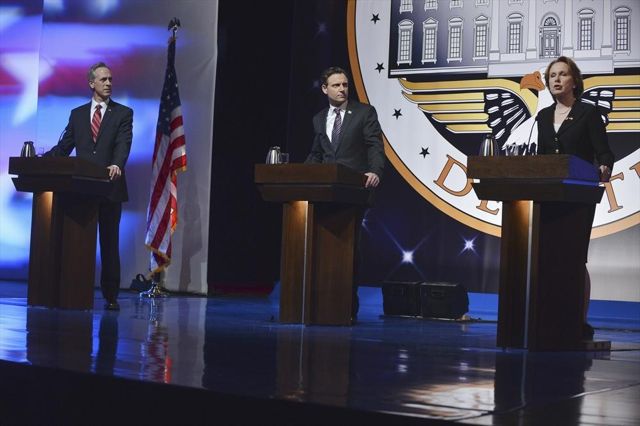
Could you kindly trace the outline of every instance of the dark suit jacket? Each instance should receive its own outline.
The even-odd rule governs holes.
[[[110,165],[117,165],[122,171],[121,177],[114,181],[112,192],[107,198],[112,201],[119,202],[128,200],[125,172],[125,167],[130,151],[132,140],[132,132],[133,110],[110,99],[103,117],[96,142],[92,140],[90,121],[90,113],[91,103],[83,105],[72,110],[70,115],[69,122],[61,139],[56,146],[45,155],[52,156],[69,156],[75,147],[77,156],[88,160],[105,168]]]
[[[310,163],[339,163],[362,173],[371,172],[376,173],[381,179],[385,163],[385,158],[380,126],[375,108],[369,105],[350,100],[349,99],[344,117],[340,137],[336,147],[334,147],[326,133],[326,122],[329,111],[328,107],[317,114],[313,117],[314,139],[311,151],[305,162]]]
[[[555,103],[539,112],[538,117],[538,153],[545,154],[554,154],[558,149],[558,153],[575,155],[591,163],[595,162],[599,165],[606,165],[613,169],[614,156],[609,147],[605,127],[600,114],[596,107],[577,100],[556,134],[553,126]]]

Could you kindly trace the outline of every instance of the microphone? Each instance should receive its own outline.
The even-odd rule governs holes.
[[[69,128],[69,124],[67,124],[67,125],[60,134],[57,142],[55,146],[50,150],[46,152],[41,156],[45,157],[54,157],[58,156],[58,147],[64,135],[68,129]]]

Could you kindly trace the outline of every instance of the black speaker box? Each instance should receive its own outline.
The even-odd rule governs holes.
[[[419,281],[411,282],[402,282],[390,281],[382,284],[383,302],[383,311],[385,315],[395,315],[420,316],[420,286],[424,283]]]
[[[431,318],[437,318],[458,319],[468,312],[469,306],[468,294],[464,286],[459,284],[440,282],[442,283],[424,283],[420,285],[420,304],[421,316]]]

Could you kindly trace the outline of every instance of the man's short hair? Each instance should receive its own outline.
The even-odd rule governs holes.
[[[106,63],[102,62],[100,62],[93,64],[89,69],[89,70],[87,74],[88,81],[91,82],[96,78],[95,71],[96,69],[101,68],[105,68],[110,69],[110,68]]]
[[[331,75],[338,74],[343,74],[348,77],[347,78],[349,81],[349,76],[347,72],[343,69],[339,67],[333,66],[323,71],[320,77],[321,83],[323,86],[327,86],[328,79]]]

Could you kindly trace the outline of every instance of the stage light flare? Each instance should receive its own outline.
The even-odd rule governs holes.
[[[475,246],[475,239],[478,237],[474,237],[470,239],[467,239],[463,237],[464,244],[462,249],[459,254],[469,251],[475,254],[477,254]]]

